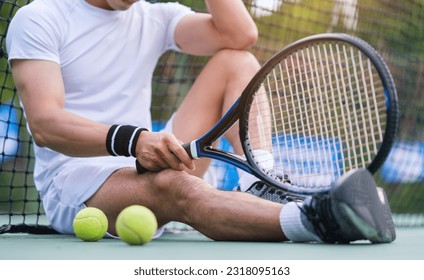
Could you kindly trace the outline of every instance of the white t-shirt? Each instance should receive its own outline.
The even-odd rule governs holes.
[[[174,41],[175,28],[180,19],[193,11],[177,3],[161,3],[153,4],[143,1],[136,2],[127,11],[109,11],[92,6],[84,0],[36,0],[18,10],[9,27],[6,43],[9,59],[38,59],[52,61],[60,64],[65,88],[65,110],[98,122],[109,124],[128,124],[151,129],[151,84],[153,72],[161,55],[169,50],[179,50]],[[34,174],[36,185],[42,195],[47,191],[58,173],[86,164],[100,165],[111,170],[120,166],[134,166],[134,159],[121,157],[73,158],[65,156],[52,150],[34,145],[36,163]],[[83,188],[93,188],[79,193],[78,201],[83,201],[93,194],[104,180],[104,176],[99,178],[87,178],[88,182]]]

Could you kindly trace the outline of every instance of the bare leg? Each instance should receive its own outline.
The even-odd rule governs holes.
[[[138,175],[135,170],[127,168],[117,171],[108,179],[95,195],[86,202],[87,205],[97,207],[105,212],[109,220],[109,232],[116,235],[115,224],[116,218],[122,209],[130,205],[137,204],[145,205],[155,213],[160,227],[171,221],[177,221],[185,223],[195,228],[207,236],[215,240],[282,241],[286,239],[280,227],[279,215],[283,205],[261,199],[246,193],[221,191],[214,188],[201,179],[183,172],[171,170],[165,170],[158,173],[147,173],[143,175]]]
[[[253,55],[247,51],[227,50],[223,50],[214,55],[207,64],[188,93],[176,114],[174,122],[174,133],[176,137],[184,142],[190,141],[199,137],[209,130],[229,109],[241,94],[243,90],[260,67],[259,63]],[[242,154],[242,149],[239,140],[237,124],[227,132],[226,137],[232,145],[236,153]],[[203,159],[196,162],[196,169],[194,174],[198,176],[202,176],[211,161]]]

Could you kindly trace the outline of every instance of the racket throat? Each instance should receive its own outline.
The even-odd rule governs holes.
[[[183,147],[191,158],[194,159],[198,159],[200,157],[198,151],[198,146],[196,142],[198,140],[195,140],[188,143],[183,144]]]
[[[254,175],[249,167],[247,162],[246,162],[244,157],[231,153],[214,149],[212,146],[205,146],[201,149],[197,139],[183,145],[183,147],[192,159],[207,158],[213,159],[230,164],[251,174]]]

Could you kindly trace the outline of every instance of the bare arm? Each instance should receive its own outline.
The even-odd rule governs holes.
[[[70,156],[98,156],[107,154],[105,146],[105,139],[109,126],[91,121],[64,110],[64,96],[65,96],[61,73],[59,65],[53,62],[38,60],[15,60],[11,62],[14,81],[25,110],[28,123],[34,140],[36,144],[42,147],[47,147]]]
[[[13,60],[12,65],[13,77],[26,113],[27,120],[34,140],[38,146],[47,147],[63,154],[76,157],[101,156],[109,155],[107,151],[105,142],[110,125],[102,124],[79,116],[64,109],[65,93],[60,68],[57,63],[40,60]],[[147,167],[152,170],[159,170],[170,167],[178,170],[193,169],[193,163],[176,138],[172,135],[164,133],[158,133],[142,132],[137,143],[137,158]]]
[[[205,0],[208,8],[209,14],[192,14],[187,16],[182,19],[177,27],[175,34],[176,42],[184,52],[197,55],[208,55],[213,54],[222,49],[246,49],[253,45],[256,41],[258,36],[258,32],[255,24],[244,4],[241,0]]]

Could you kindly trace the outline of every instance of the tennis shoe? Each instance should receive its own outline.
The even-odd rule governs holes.
[[[286,192],[278,188],[271,186],[267,185],[264,181],[256,181],[244,192],[249,193],[261,198],[282,204],[286,204],[292,201],[301,201],[305,198],[300,196]],[[239,187],[237,190],[240,191]]]
[[[358,169],[346,173],[335,182],[329,192],[325,194],[317,194],[306,198],[303,204],[300,208],[302,212],[302,222],[307,229],[314,233],[325,243],[348,243],[359,240],[368,240],[373,243],[388,243],[394,241],[396,237],[394,224],[389,204],[385,193],[383,189],[377,187],[372,175],[365,169]]]

